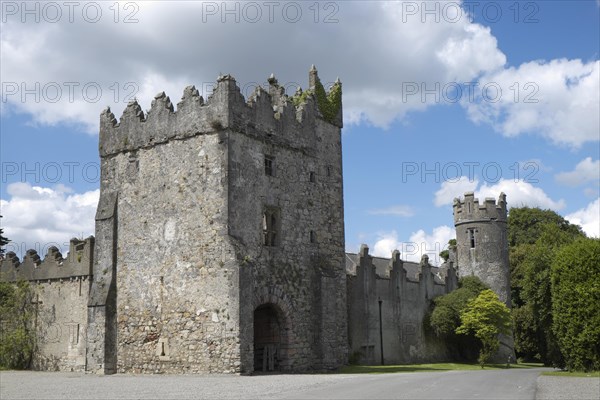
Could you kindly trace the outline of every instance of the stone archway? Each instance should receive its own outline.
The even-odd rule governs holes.
[[[270,372],[283,370],[287,364],[287,335],[286,318],[281,309],[276,305],[272,303],[263,303],[254,310],[254,372]]]

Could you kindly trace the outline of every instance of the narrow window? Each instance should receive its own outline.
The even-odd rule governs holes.
[[[475,248],[475,229],[468,229],[469,240],[470,244],[470,248]]]
[[[274,158],[271,156],[265,155],[264,157],[264,161],[265,175],[270,176],[274,176]]]
[[[71,324],[69,324],[69,341],[71,345],[75,345],[79,344],[79,324],[75,323]]]
[[[263,215],[263,242],[264,246],[273,247],[277,245],[278,233],[279,212],[275,209],[267,209]]]
[[[310,243],[316,243],[316,235],[315,231],[312,231],[311,229],[310,234]]]
[[[159,360],[166,361],[170,360],[170,351],[169,347],[168,340],[167,338],[161,338],[158,340],[156,352],[155,354],[159,357]]]
[[[312,170],[309,174],[309,181],[313,183],[316,181],[315,174]]]
[[[326,168],[326,174],[328,177],[331,176],[331,166],[328,165]]]

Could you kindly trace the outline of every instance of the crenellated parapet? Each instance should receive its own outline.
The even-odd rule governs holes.
[[[447,263],[440,267],[431,266],[428,255],[423,255],[419,263],[403,261],[398,250],[394,250],[390,258],[375,257],[369,254],[369,247],[363,243],[358,254],[347,253],[346,271],[349,276],[357,276],[365,274],[369,274],[373,279],[383,280],[398,279],[402,281],[414,283],[425,286],[432,284],[443,286],[456,287],[457,281],[456,272],[452,263]]]
[[[100,133],[99,148],[101,157],[149,147],[175,139],[180,139],[230,129],[256,136],[279,137],[292,146],[302,146],[311,141],[307,137],[314,134],[317,119],[337,127],[342,128],[341,83],[338,79],[327,93],[318,77],[315,66],[309,71],[309,88],[303,92],[300,87],[294,96],[288,96],[273,74],[268,80],[269,86],[268,90],[259,86],[247,100],[243,96],[234,78],[229,74],[218,77],[213,93],[205,101],[194,86],[186,87],[176,110],[170,98],[163,92],[156,95],[147,115],[135,99],[129,103],[118,120],[108,107],[100,115]]]
[[[31,249],[27,251],[22,260],[13,252],[8,252],[0,263],[0,281],[5,282],[13,282],[22,280],[29,281],[41,281],[90,276],[92,273],[94,238],[91,236],[83,240],[75,239],[71,239],[70,243],[68,256],[64,258],[57,247],[51,246],[42,260],[36,250]]]
[[[347,306],[349,314],[349,344],[351,353],[361,364],[393,364],[415,362],[429,362],[443,358],[443,350],[433,337],[427,335],[427,314],[431,310],[432,299],[448,293],[457,287],[457,277],[453,267],[449,265],[439,268],[431,265],[427,255],[423,255],[419,263],[402,260],[399,250],[392,251],[391,258],[371,256],[367,245],[362,245],[359,254],[346,253],[347,287]]]
[[[463,223],[496,221],[505,223],[507,220],[507,208],[506,195],[503,193],[500,194],[497,203],[494,198],[486,198],[482,203],[474,196],[474,192],[466,192],[463,199],[457,198],[454,199],[453,208],[455,227]]]

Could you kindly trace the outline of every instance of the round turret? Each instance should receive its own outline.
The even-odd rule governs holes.
[[[457,259],[458,271],[461,276],[473,275],[477,276],[494,290],[503,302],[510,306],[510,271],[508,257],[506,195],[501,193],[497,204],[493,198],[486,198],[484,202],[480,204],[479,200],[475,198],[473,192],[466,192],[463,200],[459,199],[454,199],[454,219],[456,231],[457,249]]]
[[[456,249],[456,255],[457,269],[459,276],[466,276],[473,275],[478,277],[492,289],[507,306],[511,308],[510,285],[510,273],[508,243],[506,195],[501,193],[497,202],[492,198],[486,198],[483,203],[476,199],[473,192],[466,192],[463,199],[454,199],[453,210],[457,244]],[[515,360],[513,335],[500,335],[501,346],[494,359],[498,362],[504,362],[510,357]]]

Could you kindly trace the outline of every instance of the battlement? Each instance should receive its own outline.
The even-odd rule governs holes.
[[[444,286],[448,284],[453,285],[451,281],[456,280],[456,274],[454,268],[451,264],[447,264],[441,267],[435,267],[430,264],[428,255],[423,255],[419,263],[404,261],[400,258],[400,253],[397,249],[392,252],[391,258],[376,257],[369,254],[369,247],[363,243],[358,254],[350,253],[346,253],[346,273],[350,276],[357,276],[366,271],[377,279],[390,279],[394,276],[400,277],[403,281],[415,283],[419,285],[430,282],[437,285]]]
[[[146,115],[136,100],[129,103],[118,122],[109,107],[100,114],[100,129],[99,148],[101,157],[149,147],[175,139],[183,139],[188,137],[230,129],[256,136],[282,137],[291,145],[301,146],[306,141],[301,138],[314,133],[315,120],[319,119],[336,127],[342,128],[341,83],[338,79],[327,93],[319,79],[317,69],[313,66],[309,73],[309,88],[303,92],[300,87],[294,96],[288,96],[273,74],[268,80],[270,89],[266,90],[259,86],[247,100],[243,96],[234,78],[229,74],[218,77],[214,91],[205,101],[194,86],[189,86],[184,89],[182,98],[175,109],[169,97],[163,92],[156,95]]]
[[[482,204],[479,199],[475,198],[473,192],[465,192],[464,199],[454,198],[453,211],[455,227],[463,223],[479,221],[490,221],[507,222],[507,207],[506,196],[504,193],[500,193],[497,203],[494,198],[486,198]]]
[[[362,245],[358,254],[346,254],[347,288],[347,306],[349,314],[349,343],[351,351],[363,364],[379,364],[384,360],[385,364],[432,361],[442,357],[436,356],[435,344],[429,341],[424,330],[424,319],[431,307],[431,301],[435,298],[446,294],[457,288],[458,284],[456,271],[450,263],[438,268],[431,266],[428,255],[423,255],[419,263],[403,261],[398,250],[393,251],[390,259],[370,256],[368,246]]]
[[[27,251],[21,262],[18,257],[14,252],[8,252],[0,263],[0,281],[5,282],[13,282],[21,280],[30,281],[40,281],[60,279],[68,279],[76,277],[90,276],[92,273],[94,238],[95,237],[91,236],[83,240],[73,238],[70,242],[68,258],[64,258],[57,247],[53,246],[49,248],[45,256],[42,260],[36,251],[32,249]]]

